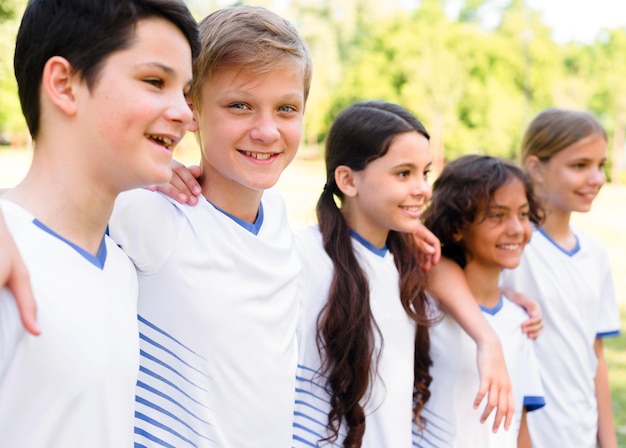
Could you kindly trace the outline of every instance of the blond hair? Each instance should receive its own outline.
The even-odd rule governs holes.
[[[607,136],[604,128],[594,116],[588,112],[554,108],[545,110],[535,117],[526,130],[521,147],[521,159],[523,164],[531,156],[535,156],[542,161],[547,161],[558,152],[587,137],[594,134],[600,135],[606,140]]]
[[[280,64],[292,64],[302,70],[304,81],[304,99],[308,97],[312,74],[312,60],[307,45],[295,28],[289,21],[262,7],[248,6],[237,6],[219,10],[209,15],[199,23],[201,50],[194,63],[193,70],[194,78],[191,91],[193,104],[199,105],[201,88],[215,73],[222,66],[234,66],[260,74],[271,72]]]

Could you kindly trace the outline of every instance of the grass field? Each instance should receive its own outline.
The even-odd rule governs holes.
[[[617,295],[621,306],[622,331],[626,330],[626,186],[609,186],[605,187],[595,202],[591,213],[575,215],[573,219],[574,224],[599,238],[608,249],[614,276]],[[310,160],[300,157],[294,161],[281,178],[276,188],[282,191],[288,204],[291,222],[297,228],[315,222],[314,208],[317,198],[324,184],[324,164],[318,160]],[[609,368],[614,411],[620,447],[626,448],[626,334],[622,333],[621,337],[608,339],[605,345]],[[0,149],[0,188],[12,187],[25,175],[32,154],[27,150],[18,150]],[[198,158],[194,150],[185,150],[177,157],[186,164],[197,163]]]

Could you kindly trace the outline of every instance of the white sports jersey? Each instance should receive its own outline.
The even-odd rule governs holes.
[[[362,447],[367,448],[410,448],[412,443],[413,368],[416,325],[404,311],[399,298],[399,277],[391,252],[379,251],[354,234],[352,241],[357,258],[365,272],[370,286],[370,304],[374,318],[382,334],[384,346],[380,356],[377,375],[370,386],[369,399],[365,406],[366,426]],[[329,397],[323,377],[316,373],[320,368],[321,362],[316,343],[316,324],[318,315],[327,301],[333,270],[332,262],[322,247],[321,235],[317,227],[309,227],[297,235],[297,245],[303,264],[303,273],[299,280],[299,293],[301,316],[298,331],[299,360],[295,402],[293,447],[341,446],[345,435],[345,427],[341,428],[338,442],[334,444],[316,444],[321,439],[330,435],[326,428],[330,408]],[[376,350],[381,348],[380,338],[376,335]]]
[[[541,230],[534,230],[530,244],[525,249],[520,266],[512,271],[505,271],[501,278],[503,286],[520,292],[538,301],[542,310],[544,329],[536,344],[548,406],[530,415],[528,420],[533,446],[538,448],[559,446],[596,447],[597,419],[597,405],[594,382],[597,366],[597,359],[593,348],[596,337],[614,336],[619,334],[619,312],[615,296],[608,255],[599,242],[582,232],[576,231],[579,246],[570,252],[564,251]]]
[[[203,199],[194,207],[179,204],[159,194],[139,190],[120,194],[110,225],[110,233],[136,264],[139,280],[139,314],[141,346],[140,370],[136,398],[136,446],[150,446],[248,448],[287,448],[291,439],[295,376],[297,357],[295,339],[297,320],[296,277],[300,269],[283,201],[277,193],[269,191],[264,194],[256,225],[239,222]]]
[[[447,315],[430,329],[432,366],[431,373],[433,380],[430,386],[431,396],[422,415],[428,422],[416,447],[516,448],[523,407],[529,412],[544,406],[545,400],[533,344],[521,330],[521,324],[529,318],[523,309],[503,297],[493,310],[480,306],[485,317],[500,339],[513,391],[515,406],[514,420],[509,430],[505,431],[502,426],[495,435],[492,430],[495,413],[494,411],[483,425],[479,422],[485,403],[477,409],[472,408],[479,385],[479,377],[476,365],[476,344],[461,328],[451,316]]]
[[[25,331],[20,320],[14,298],[6,288],[0,292],[0,445],[9,448],[80,448],[85,447],[108,448],[131,447],[133,439],[134,392],[137,376],[139,347],[136,316],[137,304],[137,280],[135,271],[127,256],[106,236],[97,257],[86,252],[54,233],[25,210],[12,202],[0,200],[0,209],[29,272],[37,307],[37,320],[42,332],[40,336],[32,336]]]

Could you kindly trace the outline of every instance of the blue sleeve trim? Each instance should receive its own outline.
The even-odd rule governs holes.
[[[535,410],[539,409],[545,406],[545,398],[542,396],[525,396],[523,404],[527,412],[531,412]]]
[[[618,329],[618,330],[607,332],[598,333],[596,334],[596,338],[600,338],[615,337],[619,336],[621,334],[621,330]]]

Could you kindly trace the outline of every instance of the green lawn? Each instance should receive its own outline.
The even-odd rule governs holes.
[[[622,303],[621,310],[621,322],[622,334],[616,338],[608,338],[604,341],[605,353],[608,365],[611,388],[616,429],[617,429],[619,447],[626,448],[626,331],[626,304]]]

